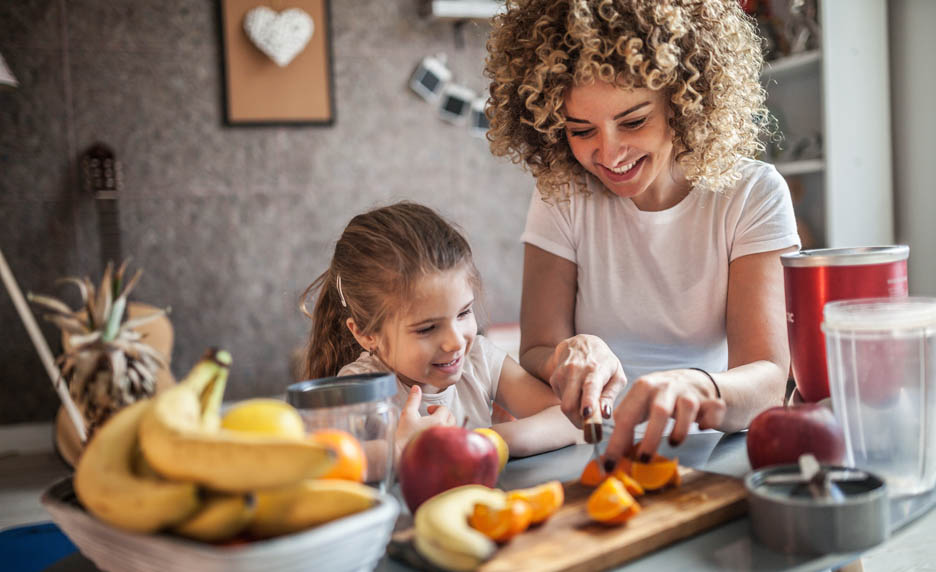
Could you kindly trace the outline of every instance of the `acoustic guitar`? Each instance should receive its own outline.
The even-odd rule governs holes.
[[[103,269],[111,260],[117,266],[123,259],[118,198],[122,183],[122,171],[113,151],[105,145],[98,143],[87,150],[82,156],[80,162],[82,189],[94,195],[97,209],[101,264]],[[166,358],[166,367],[158,369],[156,376],[156,392],[176,384],[169,367],[174,337],[172,325],[167,316],[163,315],[137,328],[144,340]],[[81,442],[74,426],[64,409],[60,406],[55,419],[55,450],[67,464],[73,468],[84,446]],[[157,312],[158,308],[144,303],[130,301],[127,305],[125,320],[141,317]],[[62,343],[64,351],[69,351],[70,345],[67,337],[63,333]]]

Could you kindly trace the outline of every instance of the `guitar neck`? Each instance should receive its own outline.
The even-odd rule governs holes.
[[[116,265],[120,264],[123,259],[119,207],[119,202],[115,199],[97,199],[96,204],[98,216],[98,234],[102,267],[111,261]]]
[[[121,169],[113,151],[106,145],[98,143],[87,150],[82,157],[81,163],[83,187],[88,192],[93,193],[97,204],[99,241],[102,267],[106,267],[108,262],[112,261],[118,266],[123,260],[118,199],[119,192],[122,182]]]

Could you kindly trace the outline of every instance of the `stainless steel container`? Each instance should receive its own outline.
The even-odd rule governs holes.
[[[823,470],[830,471],[837,476],[835,484],[842,494],[838,497],[815,497],[807,483],[799,478],[801,468],[797,465],[782,465],[763,468],[749,473],[744,482],[749,494],[749,514],[754,534],[759,541],[776,551],[794,554],[818,554],[850,552],[866,549],[882,542],[889,536],[889,502],[885,483],[882,479],[868,472],[851,468],[823,466]]]
[[[331,429],[343,430],[351,434],[362,444],[367,461],[366,481],[384,491],[388,489],[393,475],[394,438],[399,412],[392,400],[397,391],[396,378],[392,373],[370,373],[303,381],[287,386],[287,401],[299,411],[309,432]]]

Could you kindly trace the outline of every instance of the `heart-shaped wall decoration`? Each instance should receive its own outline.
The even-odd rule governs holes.
[[[272,59],[279,67],[285,67],[305,48],[314,31],[314,21],[304,10],[297,8],[288,9],[279,13],[265,6],[258,6],[248,11],[244,20],[244,28],[247,35],[257,48]]]

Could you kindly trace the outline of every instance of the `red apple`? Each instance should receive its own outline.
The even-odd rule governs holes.
[[[405,501],[413,514],[422,502],[435,495],[449,489],[466,484],[479,484],[494,488],[498,475],[499,461],[498,452],[491,440],[479,433],[454,426],[435,426],[426,429],[413,436],[401,454],[398,476]]]
[[[843,430],[831,410],[823,405],[815,403],[772,407],[758,414],[751,423],[747,434],[747,450],[750,464],[755,469],[769,465],[797,463],[800,455],[806,453],[811,453],[823,464],[839,464],[843,461],[845,453],[845,440]]]

